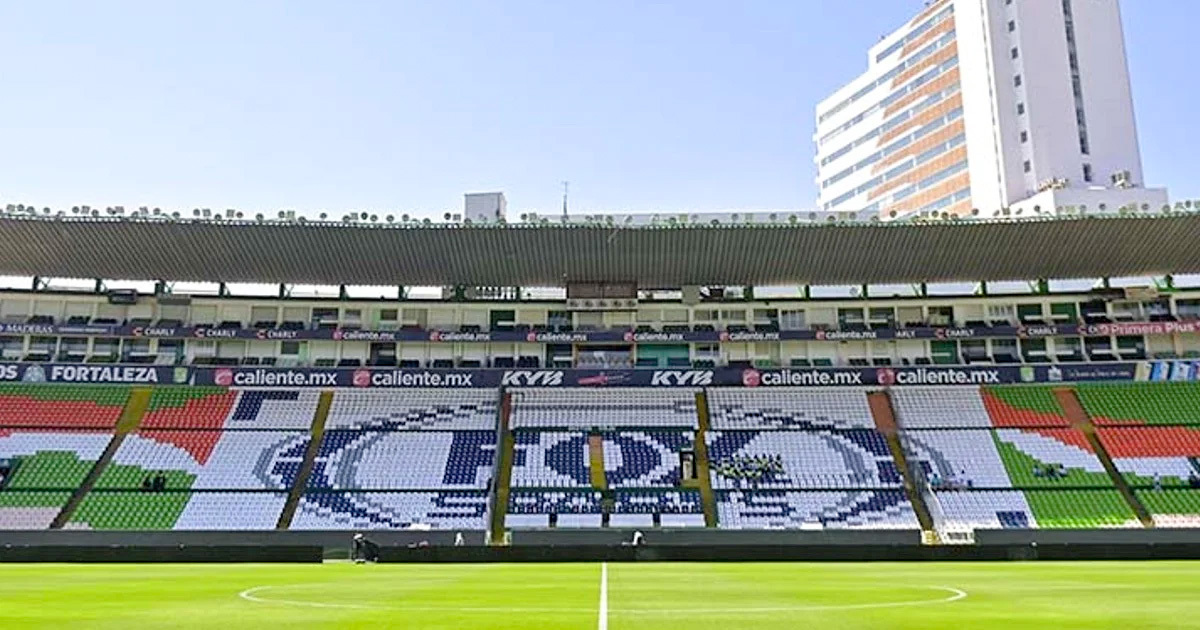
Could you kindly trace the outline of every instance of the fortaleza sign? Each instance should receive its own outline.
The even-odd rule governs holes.
[[[2,363],[0,367],[0,382],[55,383],[100,384],[138,384],[157,385],[184,384],[191,382],[191,370],[186,367],[130,365],[55,364],[51,363]]]
[[[427,330],[378,330],[336,329],[302,330],[275,328],[231,328],[207,327],[16,324],[0,324],[0,334],[10,335],[71,336],[96,336],[138,338],[278,340],[316,340],[424,343],[732,343],[802,340],[837,341],[850,340],[945,340],[983,338],[1033,338],[1087,335],[1091,336],[1164,334],[1200,332],[1200,322],[1143,322],[1081,326],[1075,324],[983,327],[957,327],[887,328],[864,330],[826,330],[754,331],[737,332],[731,331],[643,332],[624,330],[565,332],[516,331],[458,332]]]

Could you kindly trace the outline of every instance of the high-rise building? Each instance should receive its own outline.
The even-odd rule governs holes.
[[[1002,216],[1073,212],[1113,212],[1121,208],[1156,211],[1167,201],[1165,190],[1145,189],[1118,0],[940,0],[928,2],[917,16],[870,48],[868,70],[819,104],[816,111],[819,206],[826,211],[866,212],[887,219],[953,215]]]

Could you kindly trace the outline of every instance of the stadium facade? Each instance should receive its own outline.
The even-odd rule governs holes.
[[[937,0],[868,50],[868,70],[816,106],[816,134],[819,200],[821,211],[869,213],[888,220],[948,215],[1013,216],[1061,212],[1063,208],[1085,207],[1097,211],[1163,206],[1167,199],[1165,190],[1145,188],[1118,0]]]

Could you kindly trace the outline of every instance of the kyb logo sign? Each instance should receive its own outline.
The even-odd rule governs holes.
[[[502,378],[501,385],[507,387],[551,387],[564,385],[564,372],[555,370],[519,370],[505,372]]]
[[[652,376],[650,385],[654,386],[707,386],[713,384],[714,376],[712,370],[687,370],[685,371],[655,371]]]

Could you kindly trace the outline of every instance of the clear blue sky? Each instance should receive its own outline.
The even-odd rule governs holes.
[[[104,1],[15,0],[0,3],[0,201],[58,208],[78,204],[250,210],[429,212],[460,208],[463,191],[504,190],[513,210],[557,210],[563,180],[570,180],[573,212],[808,208],[815,202],[811,137],[815,102],[865,69],[866,47],[916,13],[918,0],[603,0],[460,0],[341,2],[228,0]],[[1123,6],[1147,183],[1170,186],[1174,198],[1200,198],[1196,104],[1200,75],[1193,47],[1200,3],[1193,0],[1124,0]]]

